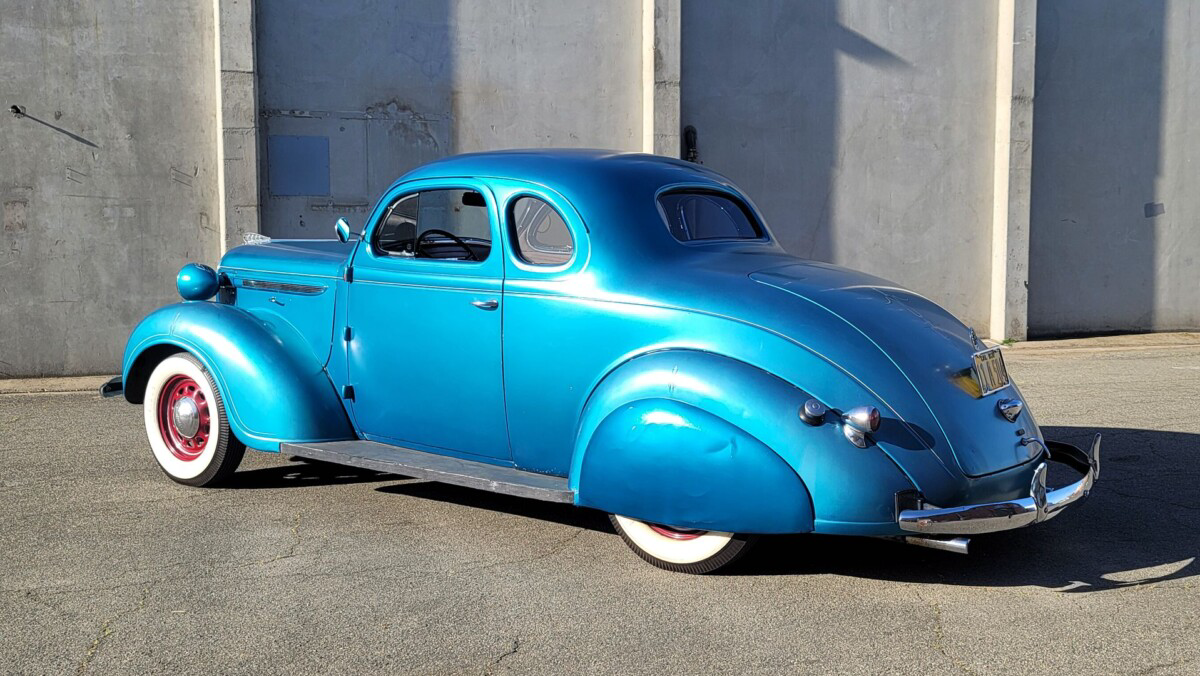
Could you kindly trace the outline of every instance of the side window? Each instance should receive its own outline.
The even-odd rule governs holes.
[[[388,207],[373,239],[373,245],[378,253],[414,258],[430,258],[443,260],[482,261],[488,257],[491,247],[491,230],[486,202],[479,192],[462,189],[437,189],[400,197]]]
[[[659,204],[668,229],[675,238],[682,242],[715,239],[757,239],[762,237],[762,232],[746,207],[728,196],[710,192],[670,192],[659,197]]]
[[[514,251],[525,262],[535,265],[552,266],[567,263],[572,257],[574,250],[574,241],[566,223],[556,210],[543,200],[534,197],[524,196],[513,201],[509,215]]]

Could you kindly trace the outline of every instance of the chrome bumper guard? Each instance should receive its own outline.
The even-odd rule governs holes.
[[[1079,481],[1059,488],[1046,488],[1047,462],[1043,460],[1035,470],[1029,497],[1009,501],[944,508],[903,509],[897,516],[898,525],[905,531],[933,535],[974,535],[1018,528],[1051,519],[1068,506],[1088,495],[1100,472],[1100,450],[1101,436],[1097,434],[1086,452],[1070,444],[1051,441],[1045,442],[1049,461],[1067,465],[1084,475]]]

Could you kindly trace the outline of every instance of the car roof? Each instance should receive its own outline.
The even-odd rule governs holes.
[[[679,183],[709,184],[715,187],[734,188],[728,179],[697,164],[677,159],[648,154],[597,149],[516,149],[455,155],[436,160],[415,169],[401,177],[397,183],[420,179],[458,177],[501,178],[526,181],[543,185],[568,193],[591,190],[599,183],[623,184],[632,181],[644,186],[660,186]]]

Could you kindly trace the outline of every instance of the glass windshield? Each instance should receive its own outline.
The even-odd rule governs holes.
[[[660,196],[659,201],[668,229],[675,238],[684,242],[702,240],[727,239],[757,239],[762,237],[761,229],[750,215],[748,209],[731,197],[712,192],[673,192]]]

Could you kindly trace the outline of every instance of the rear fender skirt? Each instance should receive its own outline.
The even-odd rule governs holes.
[[[859,449],[847,442],[837,425],[806,426],[797,415],[809,393],[749,364],[712,353],[681,348],[650,352],[623,363],[602,380],[588,400],[582,416],[570,474],[570,487],[577,492],[577,504],[678,527],[750,533],[791,533],[812,531],[820,520],[866,524],[894,520],[894,493],[914,486],[878,446]]]
[[[185,302],[164,307],[150,314],[134,330],[126,346],[123,367],[126,399],[132,403],[141,403],[148,374],[162,357],[174,351],[189,351],[212,373],[225,400],[230,426],[237,437],[255,449],[278,451],[280,442],[314,442],[352,439],[356,437],[336,389],[302,336],[288,325],[270,324],[236,307],[210,302]]]

